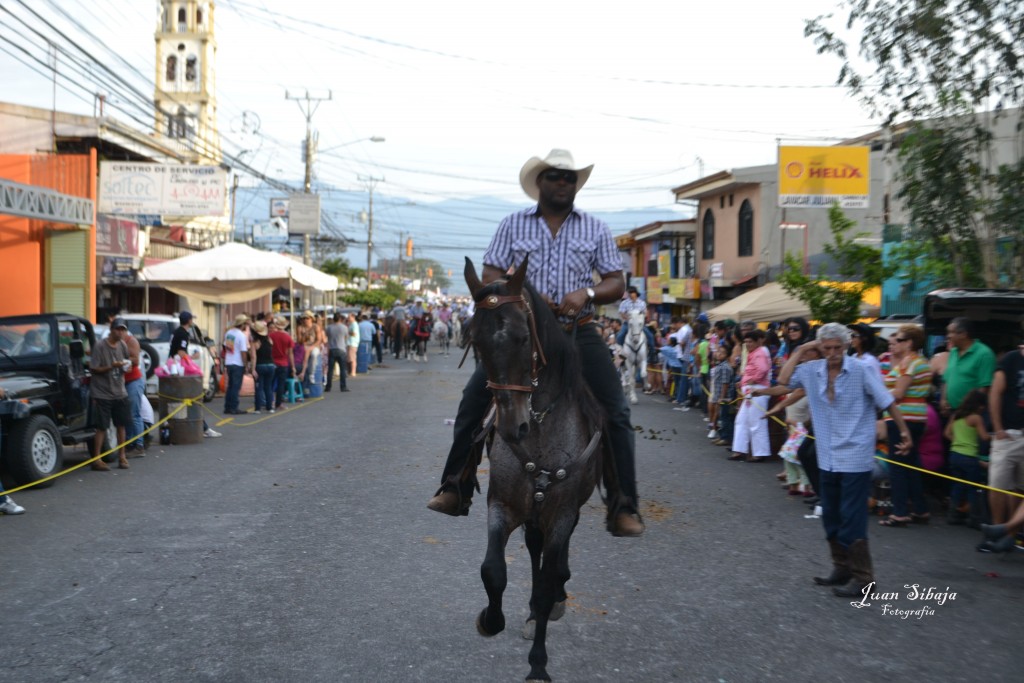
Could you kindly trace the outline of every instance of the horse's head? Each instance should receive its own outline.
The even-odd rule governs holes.
[[[477,307],[472,320],[471,340],[487,373],[489,387],[495,397],[497,408],[496,426],[500,436],[508,443],[518,443],[529,433],[531,414],[531,393],[534,388],[537,365],[529,299],[524,286],[528,259],[524,259],[521,265],[508,280],[498,280],[486,285],[481,282],[471,261],[466,258],[465,278]]]
[[[627,322],[629,334],[633,336],[642,335],[645,322],[643,313],[637,310],[629,311],[629,314]]]

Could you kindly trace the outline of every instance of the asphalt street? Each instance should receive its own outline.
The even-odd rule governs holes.
[[[529,645],[518,633],[528,611],[529,557],[519,532],[509,540],[505,632],[487,640],[476,633],[474,618],[487,602],[478,571],[486,548],[484,496],[478,496],[469,517],[452,518],[428,511],[450,441],[450,425],[469,369],[434,353],[428,365],[400,361],[350,380],[351,393],[336,393],[264,419],[241,415],[219,428],[225,436],[193,446],[155,446],[128,471],[71,473],[49,489],[18,493],[26,515],[0,518],[0,681],[381,681],[512,682],[525,678]],[[675,413],[663,399],[644,395],[634,410],[640,490],[648,532],[640,539],[612,538],[603,528],[603,505],[592,497],[572,541],[568,614],[549,629],[549,672],[555,681],[809,681],[1020,681],[1024,676],[1020,621],[1024,602],[1024,553],[1003,559],[974,552],[979,533],[940,522],[903,529],[870,528],[878,590],[893,594],[858,608],[812,584],[810,576],[829,571],[820,520],[804,518],[808,508],[779,488],[777,464],[733,463],[707,440],[699,412]],[[911,599],[912,586],[957,594],[951,600]],[[920,610],[905,619],[891,610]]]

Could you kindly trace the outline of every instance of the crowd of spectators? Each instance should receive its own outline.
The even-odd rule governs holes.
[[[984,528],[989,536],[976,547],[981,552],[1000,552],[1013,547],[1013,535],[1024,527],[1023,499],[1008,492],[1024,492],[1024,342],[998,359],[992,349],[976,337],[971,319],[957,317],[947,326],[945,345],[939,344],[930,358],[925,353],[928,339],[920,325],[903,325],[887,340],[878,340],[872,326],[861,323],[846,326],[849,337],[848,356],[878,374],[910,433],[910,448],[900,449],[903,436],[888,411],[880,411],[876,425],[877,453],[870,504],[879,514],[882,527],[907,527],[931,522],[932,512],[944,511],[947,524]],[[648,356],[647,393],[661,395],[679,411],[701,409],[712,444],[729,449],[728,460],[752,463],[765,462],[778,455],[784,467],[776,475],[787,494],[802,497],[810,506],[820,503],[813,414],[802,389],[780,396],[769,396],[784,364],[798,348],[814,340],[816,330],[804,318],[794,317],[760,330],[753,321],[719,321],[713,325],[702,315],[693,320],[675,316],[664,329],[652,320],[647,324],[653,344]],[[620,353],[617,321],[601,319],[612,355]],[[800,364],[822,357],[815,347],[800,356]],[[947,474],[961,481],[954,482],[919,471]],[[639,307],[634,296],[623,305]],[[999,491],[981,489],[984,484]]]

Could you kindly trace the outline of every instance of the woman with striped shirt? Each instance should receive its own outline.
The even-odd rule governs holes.
[[[914,467],[921,467],[919,448],[927,422],[927,401],[931,388],[932,371],[927,359],[920,353],[926,340],[922,328],[912,325],[904,325],[899,328],[894,338],[895,346],[891,368],[884,379],[909,428],[913,442],[912,448],[903,456],[898,455],[895,446],[901,439],[899,432],[892,420],[887,420],[890,459]],[[893,512],[888,518],[880,521],[881,526],[901,527],[910,522],[927,523],[930,517],[920,472],[898,465],[889,465]],[[908,517],[908,500],[913,508]]]

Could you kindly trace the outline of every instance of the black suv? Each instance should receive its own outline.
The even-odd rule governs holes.
[[[0,318],[0,474],[16,486],[27,484],[61,471],[63,464],[63,445],[92,444],[95,430],[88,426],[88,357],[96,341],[91,321],[70,314],[52,313]]]
[[[945,335],[947,326],[954,317],[967,317],[975,324],[975,336],[991,348],[998,356],[1007,351],[1015,349],[1024,339],[1024,290],[998,289],[964,289],[938,289],[926,295],[923,308],[925,332],[930,335]]]

